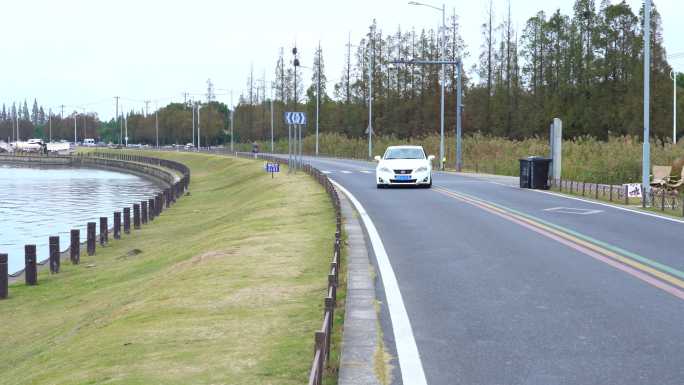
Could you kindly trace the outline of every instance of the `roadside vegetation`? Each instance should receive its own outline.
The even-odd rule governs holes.
[[[200,154],[178,153],[150,153],[183,162],[192,169],[191,193],[151,223],[98,250],[93,258],[83,255],[79,266],[63,263],[60,275],[39,274],[39,286],[29,287],[17,282],[10,287],[11,298],[0,302],[0,348],[2,352],[0,384],[58,383],[63,384],[300,384],[306,382],[312,358],[313,333],[320,325],[335,226],[334,211],[326,193],[315,181],[302,173],[295,175],[278,174],[274,179],[264,172],[260,162]]]
[[[604,141],[589,137],[583,137],[572,140],[565,140],[563,144],[563,179],[595,183],[618,184],[640,181],[642,143],[639,137],[622,136],[612,137]],[[538,137],[521,140],[513,140],[476,134],[463,137],[464,169],[468,171],[517,176],[520,172],[518,159],[532,155],[549,156],[549,139]],[[340,135],[330,134],[322,134],[319,140],[319,153],[326,156],[368,159],[368,139],[351,139]],[[422,144],[430,154],[439,155],[439,135],[432,135],[415,139],[404,139],[388,136],[373,137],[373,155],[381,155],[387,146],[401,144]],[[684,156],[684,143],[680,141],[676,146],[667,140],[651,142],[652,165],[670,165],[675,158]],[[446,140],[447,166],[454,168],[455,140],[453,136],[448,136]],[[307,136],[304,140],[304,153],[313,154],[315,150],[315,136]],[[279,140],[274,147],[276,152],[287,153],[287,140]],[[270,141],[259,142],[261,151],[270,151]],[[242,145],[238,148],[243,151],[251,151],[251,145]]]

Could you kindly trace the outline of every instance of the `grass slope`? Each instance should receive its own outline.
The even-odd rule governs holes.
[[[304,174],[288,176],[284,172],[273,179],[261,169],[261,163],[205,154],[156,154],[186,163],[192,170],[191,196],[184,197],[174,206],[141,230],[98,250],[94,257],[83,256],[80,267],[64,263],[60,275],[40,274],[37,288],[16,284],[10,287],[10,299],[0,302],[0,384],[110,384],[299,384],[305,382],[312,356],[313,331],[320,326],[332,240],[334,236],[334,215],[329,199],[322,188]],[[140,249],[142,254],[128,255],[132,249]]]

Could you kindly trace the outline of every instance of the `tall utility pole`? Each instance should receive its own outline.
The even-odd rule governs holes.
[[[234,153],[234,109],[235,109],[233,105],[233,92],[231,89],[230,94],[231,99],[230,122],[230,131],[231,141],[230,143],[231,153]]]
[[[317,56],[317,67],[316,71],[317,75],[316,101],[316,134],[315,151],[315,155],[318,156],[319,154],[319,116],[320,104],[321,74],[321,46],[319,41]]]
[[[445,135],[444,131],[445,125],[445,94],[446,72],[446,65],[442,63],[441,69],[442,73],[441,80],[441,90],[440,109],[441,113],[440,126],[440,169],[444,170],[445,150]],[[446,33],[445,10],[445,4],[442,4],[442,30],[441,37],[442,35],[441,48],[441,60],[446,61]]]
[[[83,133],[82,137],[85,139],[87,136],[87,125],[86,116],[86,112],[85,108],[81,108],[83,109]]]
[[[129,116],[124,116],[124,121],[125,139],[125,147],[128,147],[128,142],[127,125],[127,117]]]
[[[145,102],[144,100],[145,106],[145,117],[146,117],[150,114],[148,113],[149,107],[149,103],[151,102],[150,100],[146,100]]]
[[[192,105],[192,142],[193,148],[195,145],[195,107],[196,107],[194,103]]]
[[[63,119],[64,119],[64,109],[65,105],[61,104],[63,105],[60,105],[61,109],[61,113],[60,118]]]
[[[115,96],[114,98],[116,101],[116,115],[115,123],[118,123],[119,115],[118,111],[119,103],[119,96]],[[120,138],[119,145],[123,144],[122,143],[122,139],[123,133],[121,129],[120,130]]]
[[[49,142],[52,142],[52,126],[51,122],[52,112],[50,107],[49,112]]]
[[[155,110],[155,120],[156,138],[156,147],[159,148],[159,135],[158,116],[158,110]]]
[[[301,162],[302,143],[301,142],[301,125],[295,125],[294,139],[295,143],[294,151],[295,155],[295,172],[299,166],[299,162]],[[292,51],[294,57],[293,61],[294,71],[294,107],[293,111],[297,111],[297,105],[298,101],[297,92],[297,67],[300,66],[296,44]],[[297,136],[297,130],[300,133]]]
[[[200,138],[201,138],[200,133],[200,113],[201,105],[198,105],[197,108],[197,147],[198,151],[199,151],[201,147],[201,143]]]
[[[370,49],[371,49],[368,62],[369,84],[368,103],[369,107],[368,110],[369,114],[368,121],[368,158],[372,160],[372,136],[373,134],[372,119],[373,81],[373,69],[374,47],[374,31],[375,30],[371,29],[371,34]]]
[[[77,142],[77,115],[78,114],[74,113],[74,143],[76,146]]]
[[[644,130],[643,139],[642,162],[642,204],[646,206],[648,199],[648,195],[650,184],[650,142],[649,144],[650,114],[650,49],[651,11],[651,0],[645,0],[644,25],[643,27],[644,31],[643,39],[644,53],[644,89],[643,118]]]
[[[439,159],[440,169],[444,169],[445,149],[445,137],[444,133],[445,119],[445,94],[446,72],[446,64],[441,64],[441,83],[440,90],[441,88],[440,105],[440,161]],[[435,6],[414,1],[410,1],[408,4],[428,7],[442,12],[441,40],[440,49],[441,61],[446,63],[446,32],[445,9],[445,4],[442,4],[441,8]]]
[[[673,78],[673,144],[677,144],[677,73],[674,69],[671,73],[671,77]]]

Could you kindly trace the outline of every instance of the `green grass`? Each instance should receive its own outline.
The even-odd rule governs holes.
[[[0,374],[0,384],[298,384],[306,382],[312,358],[313,332],[320,326],[335,227],[334,212],[326,192],[312,179],[302,174],[288,176],[282,172],[273,179],[262,170],[260,162],[197,154],[154,154],[180,161],[192,167],[191,193],[142,229],[98,249],[94,257],[83,256],[80,266],[63,263],[61,273],[53,276],[41,272],[37,288],[14,284],[10,286],[10,298],[0,302]],[[139,255],[128,255],[132,249],[142,250]]]
[[[602,141],[589,137],[581,137],[563,141],[563,179],[596,183],[617,184],[640,181],[642,144],[640,137],[621,136]],[[519,163],[518,159],[532,155],[549,156],[548,139],[536,137],[522,140],[514,140],[477,134],[463,136],[463,165],[465,171],[517,176],[519,172]],[[368,159],[368,142],[366,138],[349,138],[335,134],[322,134],[319,139],[320,154],[338,157]],[[374,155],[381,155],[388,145],[417,144],[423,145],[428,153],[439,156],[439,135],[430,135],[425,137],[409,139],[402,139],[389,136],[373,137]],[[651,145],[651,162],[655,165],[670,165],[675,158],[684,156],[684,140],[673,146],[668,140],[664,142],[652,140]],[[455,138],[449,134],[445,141],[445,151],[447,155],[447,166],[454,168]],[[309,135],[304,140],[303,150],[308,154],[313,154],[315,146],[315,136]],[[287,140],[281,140],[276,143],[275,151],[287,154]],[[270,151],[270,142],[260,142],[261,151]],[[251,151],[251,145],[239,145],[239,151]]]

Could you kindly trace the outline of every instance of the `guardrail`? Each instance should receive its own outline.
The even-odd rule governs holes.
[[[314,353],[308,383],[310,385],[321,385],[323,380],[325,370],[329,362],[334,322],[334,315],[337,299],[337,290],[339,283],[342,219],[339,195],[329,178],[319,170],[309,164],[304,164],[301,169],[312,177],[325,188],[332,201],[334,207],[336,220],[336,228],[333,249],[333,254],[328,277],[328,285],[324,305],[323,321],[320,328],[314,332]],[[235,153],[239,156],[252,159],[256,158],[270,162],[277,162],[283,164],[288,164],[288,160],[263,154]]]
[[[190,169],[182,163],[168,160],[129,154],[95,152],[70,156],[21,156],[19,160],[14,156],[0,155],[0,160],[40,163],[41,160],[49,164],[84,165],[125,169],[146,173],[151,173],[167,182],[168,187],[158,191],[153,198],[133,204],[134,229],[140,229],[142,224],[148,223],[161,214],[164,208],[168,208],[188,190],[190,179]],[[60,253],[60,238],[52,235],[49,240],[49,258],[42,261],[37,260],[35,245],[25,245],[25,268],[13,274],[8,274],[8,255],[0,252],[0,300],[8,297],[9,278],[17,278],[24,274],[26,285],[36,285],[38,266],[49,264],[50,272],[54,274],[59,273],[62,256],[68,254],[73,265],[79,264],[81,251],[80,230],[73,228],[70,232],[70,246],[65,252]],[[108,225],[108,217],[99,217],[100,232],[97,236],[97,222],[88,222],[85,246],[88,255],[95,255],[98,241],[102,247],[109,242],[110,227]],[[120,239],[122,233],[129,234],[131,230],[131,207],[126,207],[121,211],[114,211],[113,216],[113,226],[111,230],[114,239]],[[178,172],[180,176],[176,176],[163,169],[170,169]]]
[[[642,195],[640,198],[630,198],[627,185],[615,185],[595,183],[579,182],[570,180],[558,179],[551,179],[549,185],[553,189],[557,189],[558,191],[590,198],[629,205],[631,199],[638,199],[640,204],[645,208],[649,206],[664,212],[668,209],[673,214],[684,216],[684,196],[675,190],[668,190],[664,188],[650,188],[647,196]]]

